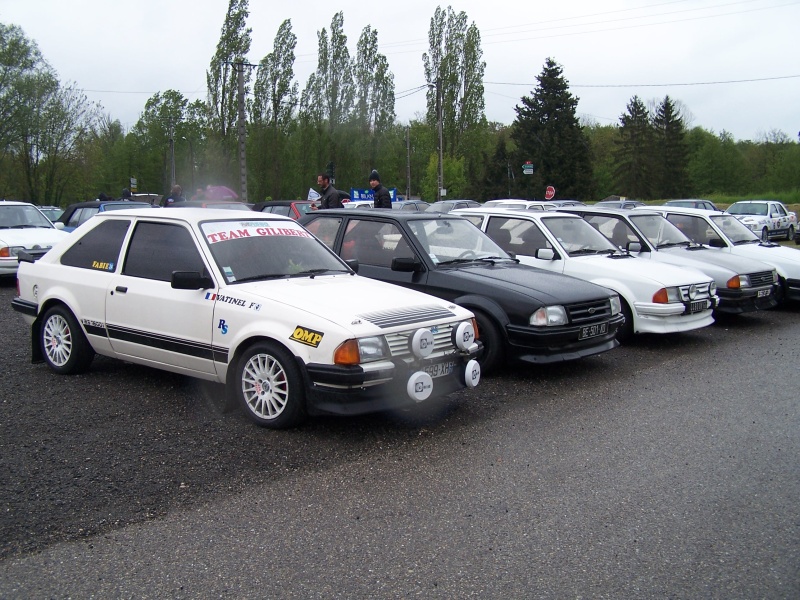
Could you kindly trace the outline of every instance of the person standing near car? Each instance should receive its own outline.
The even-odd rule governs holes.
[[[374,197],[374,202],[373,204],[374,208],[382,208],[391,209],[391,195],[386,187],[382,186],[378,172],[373,169],[369,177],[369,184],[373,191]]]
[[[185,202],[186,198],[183,196],[182,187],[177,184],[172,187],[171,192],[167,197],[162,200],[162,206],[168,206],[180,202]]]
[[[317,178],[317,182],[320,187],[320,193],[321,193],[319,209],[326,209],[343,208],[340,193],[330,184],[330,176],[326,173],[320,173]]]

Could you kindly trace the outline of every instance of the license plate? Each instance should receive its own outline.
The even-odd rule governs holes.
[[[433,378],[443,377],[452,373],[457,365],[456,361],[448,361],[450,362],[437,363],[425,366],[423,370]]]
[[[581,340],[606,334],[608,333],[608,323],[602,323],[581,327],[579,336],[579,340]]]
[[[703,301],[699,301],[691,302],[689,308],[689,313],[694,313],[703,311],[707,309],[707,303],[704,299]]]
[[[766,297],[770,295],[772,290],[768,289],[763,289],[765,290],[759,290],[757,293],[757,297],[761,298],[762,297]]]

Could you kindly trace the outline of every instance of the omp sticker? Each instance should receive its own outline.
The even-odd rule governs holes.
[[[325,333],[320,332],[301,326],[297,326],[293,332],[290,338],[295,341],[315,348],[318,347]]]
[[[107,271],[114,271],[114,263],[110,262],[92,261],[92,268],[95,269]]]

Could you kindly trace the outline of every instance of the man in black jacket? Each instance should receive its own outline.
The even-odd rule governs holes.
[[[372,171],[369,177],[369,182],[370,186],[373,190],[374,196],[374,208],[382,208],[391,209],[391,197],[388,189],[382,186],[377,170],[372,170]]]
[[[320,187],[321,196],[319,209],[343,208],[339,191],[334,188],[330,183],[330,176],[326,173],[320,173],[317,178],[317,182]]]

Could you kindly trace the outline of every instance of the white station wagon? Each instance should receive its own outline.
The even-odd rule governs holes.
[[[227,385],[228,399],[238,400],[247,415],[260,425],[277,429],[296,425],[309,413],[355,414],[408,406],[466,387],[474,387],[480,381],[480,367],[474,358],[480,349],[472,313],[452,303],[418,292],[361,277],[297,222],[279,215],[222,210],[185,208],[180,210],[148,209],[99,213],[37,261],[22,253],[18,278],[19,295],[11,304],[31,325],[33,359],[64,375],[87,370],[95,353]]]
[[[0,276],[15,276],[18,266],[18,256],[22,251],[35,258],[42,256],[55,244],[70,235],[56,227],[35,205],[26,202],[8,201],[0,201]]]
[[[609,288],[620,295],[626,323],[617,333],[623,339],[633,333],[667,333],[688,331],[712,324],[714,320],[712,314],[719,300],[715,283],[711,277],[695,269],[654,263],[622,251],[579,216],[563,213],[479,208],[458,210],[453,213],[466,217],[482,229],[507,252],[512,252],[522,263],[571,276]]]

